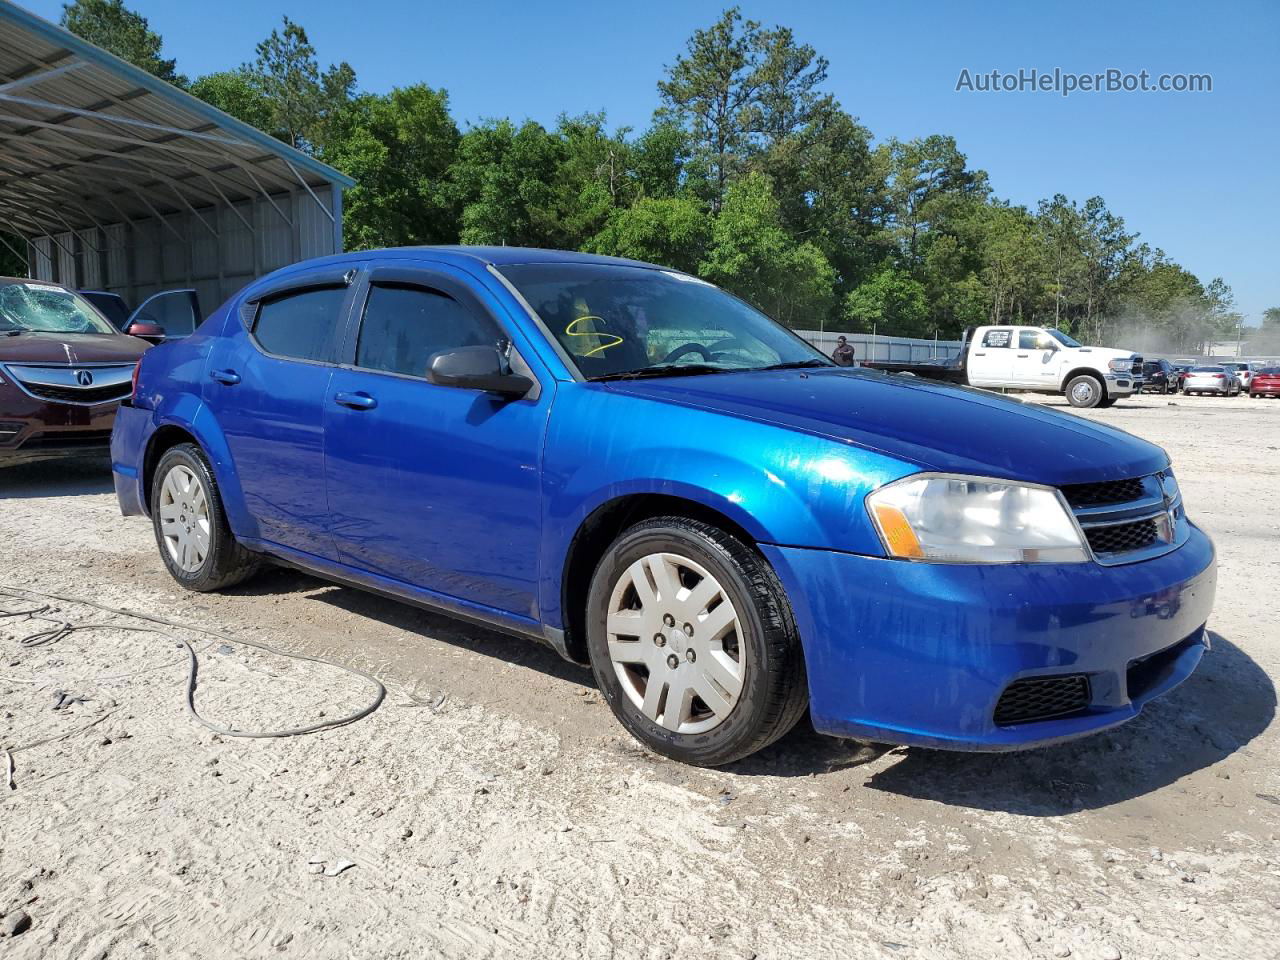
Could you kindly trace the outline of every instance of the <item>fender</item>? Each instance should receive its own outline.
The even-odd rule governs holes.
[[[544,504],[539,607],[545,623],[561,627],[562,580],[565,560],[575,536],[589,516],[609,503],[634,495],[659,494],[685,499],[726,516],[760,543],[879,555],[884,551],[864,509],[865,494],[916,469],[892,458],[847,443],[689,407],[680,409],[680,433],[670,432],[671,406],[658,400],[645,401],[588,386],[558,392],[551,416],[544,458]]]

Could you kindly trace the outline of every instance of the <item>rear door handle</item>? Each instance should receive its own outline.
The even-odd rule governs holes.
[[[1020,353],[1016,356],[1020,358],[1025,358],[1029,356],[1029,354],[1024,353]]]
[[[339,392],[333,397],[336,403],[355,410],[373,410],[377,405],[376,399],[364,392]]]
[[[226,385],[235,385],[241,383],[241,376],[233,370],[227,369],[222,370],[214,370],[210,372],[211,379]]]

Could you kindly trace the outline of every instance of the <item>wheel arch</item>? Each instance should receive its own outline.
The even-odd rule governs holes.
[[[199,405],[189,409],[185,407],[171,409],[158,419],[157,425],[148,438],[141,465],[141,499],[144,510],[150,515],[151,487],[155,469],[165,451],[181,443],[188,442],[198,447],[209,461],[228,522],[234,535],[239,537],[256,535],[256,525],[247,509],[230,454],[220,428],[206,407]]]
[[[569,543],[561,570],[560,597],[566,652],[576,662],[588,664],[585,632],[586,602],[592,576],[605,552],[623,531],[639,522],[661,516],[676,516],[709,524],[734,536],[755,551],[758,540],[741,524],[724,512],[704,502],[684,496],[662,493],[631,493],[616,497],[598,506],[580,524]]]
[[[169,449],[184,443],[190,443],[200,447],[199,440],[186,427],[171,423],[165,423],[156,429],[148,440],[142,463],[142,477],[141,490],[143,507],[149,517],[151,510],[152,487],[156,468],[160,460]]]
[[[1089,376],[1098,381],[1105,399],[1109,394],[1105,375],[1094,368],[1085,366],[1074,368],[1066,374],[1061,383],[1061,392],[1065,395],[1067,387],[1075,377],[1085,375]]]

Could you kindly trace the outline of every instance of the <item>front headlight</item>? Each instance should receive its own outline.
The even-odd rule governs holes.
[[[930,475],[904,478],[872,492],[867,498],[868,508],[889,556],[897,558],[962,563],[1075,563],[1089,560],[1079,529],[1059,493],[1051,488],[978,478]]]
[[[1114,372],[1121,373],[1125,373],[1130,371],[1133,363],[1132,359],[1114,359],[1109,362],[1109,368]]]

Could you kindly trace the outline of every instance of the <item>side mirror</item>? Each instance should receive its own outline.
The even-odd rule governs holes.
[[[524,397],[535,385],[529,377],[513,373],[497,348],[492,346],[471,346],[433,354],[429,364],[427,379],[431,384],[480,390],[511,398]]]
[[[124,332],[129,335],[141,338],[153,343],[158,343],[164,340],[166,336],[165,328],[153,323],[139,320],[135,320],[126,326]]]

